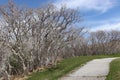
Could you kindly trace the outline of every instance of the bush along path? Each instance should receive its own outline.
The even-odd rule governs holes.
[[[109,71],[109,65],[112,60],[117,59],[115,58],[105,58],[101,59],[95,59],[89,62],[85,65],[74,72],[58,80],[105,80],[107,75],[108,75]]]

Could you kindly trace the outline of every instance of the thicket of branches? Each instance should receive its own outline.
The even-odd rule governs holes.
[[[82,20],[78,10],[68,9],[64,7],[62,7],[58,10],[54,5],[50,4],[44,7],[42,7],[35,9],[23,8],[16,6],[13,2],[9,2],[8,5],[0,7],[0,77],[4,78],[4,80],[10,80],[12,75],[19,75],[23,76],[28,74],[29,72],[33,72],[33,71],[42,67],[49,67],[55,65],[59,59],[67,58],[76,56],[87,55],[104,54],[108,54],[119,53],[120,51],[120,45],[119,47],[120,41],[120,31],[112,31],[104,32],[106,31],[101,31],[86,33],[85,29],[82,27],[78,28],[74,27],[76,23],[80,23]],[[86,37],[84,34],[87,34],[87,39]]]

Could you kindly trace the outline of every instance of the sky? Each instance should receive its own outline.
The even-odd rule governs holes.
[[[27,6],[31,8],[36,8],[47,3],[52,3],[58,7],[59,8],[63,5],[64,5],[69,8],[74,9],[78,8],[80,11],[81,16],[82,14],[83,22],[78,25],[81,25],[86,27],[91,30],[90,31],[107,30],[107,31],[112,30],[120,30],[120,0],[12,0],[18,5],[22,5]],[[1,5],[7,4],[8,0],[1,0],[0,2],[0,6]]]

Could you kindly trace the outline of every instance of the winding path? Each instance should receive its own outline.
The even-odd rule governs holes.
[[[69,74],[66,76],[60,79],[61,80],[105,80],[106,77],[109,72],[109,65],[112,60],[117,59],[115,58],[104,58],[102,59],[95,59],[89,62],[85,65],[74,72],[70,74]]]

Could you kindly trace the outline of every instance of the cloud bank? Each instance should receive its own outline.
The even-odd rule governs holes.
[[[90,32],[93,32],[101,30],[107,31],[114,30],[120,30],[120,22],[115,22],[117,23],[108,23],[95,27],[90,30]]]
[[[105,12],[110,9],[115,5],[115,1],[117,0],[58,0],[53,3],[59,8],[63,5],[64,5],[69,8],[76,9],[74,8],[79,8],[81,10],[93,10],[98,11]]]

